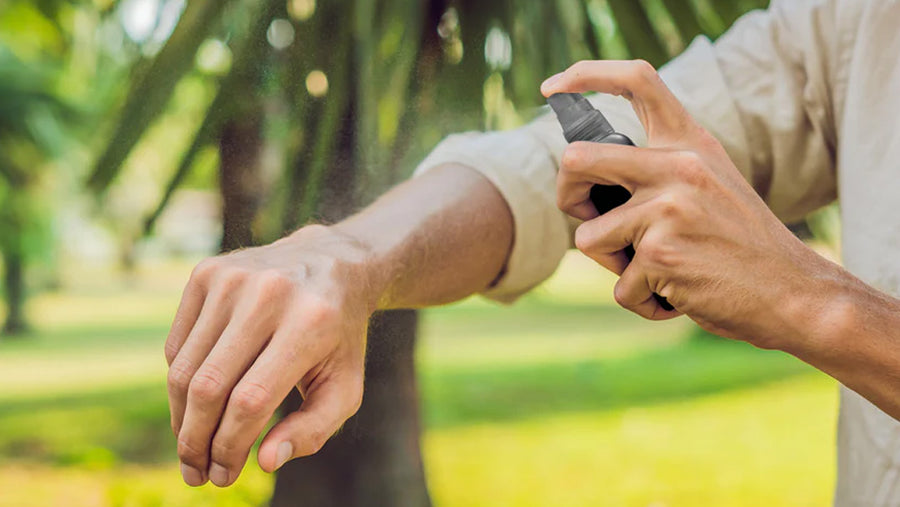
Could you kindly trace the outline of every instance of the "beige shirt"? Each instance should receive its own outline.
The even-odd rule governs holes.
[[[871,285],[900,296],[900,0],[774,0],[769,10],[746,15],[715,43],[698,37],[683,54],[661,69],[662,77],[695,118],[720,140],[740,170],[782,220],[795,221],[840,195],[843,221],[843,256],[846,267]],[[565,142],[555,118],[547,114],[520,129],[505,132],[460,134],[448,137],[422,163],[416,173],[450,162],[473,167],[492,181],[509,203],[515,222],[515,240],[504,277],[484,295],[502,301],[511,301],[549,276],[572,243],[573,223],[555,207],[555,173]],[[900,506],[900,424],[848,389],[842,387],[838,442],[838,475],[835,506]],[[611,96],[595,96],[591,99],[608,117],[612,124],[640,145],[646,138],[628,102]]]

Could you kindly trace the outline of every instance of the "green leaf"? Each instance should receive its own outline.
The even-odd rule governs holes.
[[[687,45],[694,38],[704,32],[703,31],[693,4],[690,0],[661,0],[669,13],[684,44]]]
[[[669,55],[660,36],[654,28],[642,4],[634,0],[608,0],[608,3],[627,46],[633,57],[644,59],[657,67],[668,61]]]
[[[122,164],[152,122],[163,110],[177,83],[193,66],[195,53],[211,28],[218,20],[224,8],[231,0],[191,0],[188,4],[171,36],[143,74],[137,77],[130,88],[117,124],[94,168],[87,182],[89,188],[97,192],[103,192],[118,174]]]

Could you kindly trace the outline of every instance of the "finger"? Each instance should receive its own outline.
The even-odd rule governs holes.
[[[576,228],[575,235],[575,246],[587,256],[616,274],[621,274],[630,261],[623,250],[634,243],[635,239],[640,237],[643,226],[642,207],[634,204],[627,204],[589,221],[583,223]]]
[[[623,272],[614,288],[614,298],[621,306],[649,320],[665,320],[681,315],[677,310],[666,311],[661,307],[654,296],[649,283],[639,261],[633,261]]]
[[[179,437],[185,410],[189,388],[200,361],[205,353],[204,349],[210,349],[227,322],[227,315],[222,315],[223,308],[213,309],[205,304],[197,323],[170,367],[167,380],[167,386],[170,410],[170,423],[174,434]],[[199,486],[205,483],[207,479],[204,466],[191,458],[196,463],[192,465],[182,460],[182,474],[186,483],[191,486]],[[185,446],[179,439],[178,448],[179,456],[192,457],[202,455],[201,451]]]
[[[194,270],[183,292],[181,301],[177,310],[165,344],[165,357],[170,367],[200,314],[206,294],[205,286],[203,282],[205,271],[205,264],[201,263]]]
[[[199,317],[170,365],[167,384],[169,395],[169,410],[171,414],[172,431],[177,435],[181,430],[181,423],[184,418],[184,411],[187,400],[188,389],[197,369],[212,349],[230,319],[233,302],[233,294],[240,279],[235,277],[223,280],[210,289],[209,294],[203,302]]]
[[[292,459],[314,454],[320,450],[331,436],[339,430],[342,424],[358,410],[362,400],[363,384],[361,370],[358,378],[355,373],[344,377],[332,377],[324,380],[309,391],[299,410],[290,414],[272,428],[264,439],[258,452],[258,461],[262,469],[268,472],[273,472]]]
[[[210,467],[209,459],[211,442],[218,426],[231,391],[264,347],[271,333],[271,315],[258,312],[251,312],[231,321],[190,382],[182,426],[178,436],[179,456],[182,462],[198,470],[207,471]],[[210,469],[209,477],[216,483],[216,478]]]
[[[171,419],[171,424],[174,434],[179,435],[185,411],[189,387],[195,373],[209,349],[210,350],[227,323],[227,315],[221,315],[212,310],[208,310],[206,316],[202,313],[184,346],[176,357],[169,369],[167,379],[167,387]]]
[[[627,268],[623,272],[616,284],[614,290],[614,298],[619,305],[647,319],[651,319],[656,312],[658,305],[653,296],[646,279],[646,275],[641,270],[639,265],[633,263]]]
[[[565,71],[546,80],[541,87],[542,94],[546,97],[556,93],[594,91],[622,96],[631,101],[632,105],[647,133],[650,141],[671,141],[679,138],[697,125],[681,104],[664,83],[652,65],[642,60],[630,61],[579,61]]]
[[[587,142],[575,142],[568,145],[562,155],[557,180],[557,205],[567,213],[583,219],[593,218],[597,214],[590,200],[590,190],[593,185],[620,185],[633,195],[643,188],[657,186],[674,178],[672,171],[666,170],[676,162],[673,157],[674,151],[667,150]],[[588,205],[592,211],[587,213]]]
[[[269,343],[231,393],[219,426],[212,440],[211,453],[210,478],[216,485],[225,486],[232,484],[240,474],[252,446],[282,401],[322,355],[321,351],[315,348],[315,339],[303,342],[313,346],[297,347],[298,336],[309,332],[297,326],[284,326],[277,330]]]

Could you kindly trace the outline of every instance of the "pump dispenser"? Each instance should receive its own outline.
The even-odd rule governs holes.
[[[567,142],[585,141],[609,144],[630,145],[634,143],[626,136],[615,131],[600,111],[594,108],[590,102],[579,93],[557,93],[549,97],[547,101],[556,114]],[[592,186],[590,193],[590,199],[599,213],[603,214],[625,203],[632,196],[623,186],[597,185]],[[663,309],[671,311],[675,308],[664,298],[654,293],[654,297]],[[629,245],[624,250],[627,257],[633,259],[635,252],[633,246]]]

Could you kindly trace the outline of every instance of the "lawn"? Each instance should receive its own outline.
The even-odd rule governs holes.
[[[617,308],[610,299],[611,278],[573,254],[552,280],[510,308],[475,299],[424,313],[418,358],[426,429],[423,442],[430,486],[436,506],[542,506],[546,505],[681,506],[819,506],[830,501],[834,468],[833,445],[837,398],[835,382],[788,356],[698,334],[688,320],[648,323]],[[251,462],[235,487],[191,489],[181,484],[167,417],[162,345],[189,263],[147,264],[126,281],[84,265],[67,271],[66,291],[36,296],[29,307],[37,330],[30,338],[0,342],[0,506],[262,505],[271,491],[271,480]]]

